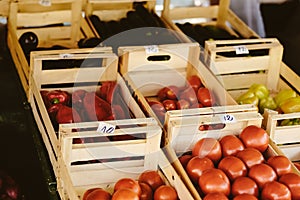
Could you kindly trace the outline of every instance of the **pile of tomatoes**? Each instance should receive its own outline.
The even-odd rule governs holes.
[[[292,162],[286,157],[282,155],[273,155],[267,154],[267,149],[269,145],[269,137],[265,130],[254,125],[250,125],[243,129],[239,135],[228,135],[224,136],[219,139],[211,138],[203,138],[197,141],[193,147],[191,152],[181,155],[179,159],[186,172],[200,195],[205,200],[226,200],[230,199],[237,200],[253,200],[257,199],[268,200],[282,199],[283,200],[300,199],[300,175],[292,171]]]
[[[215,103],[215,99],[212,93],[208,88],[204,86],[200,78],[196,75],[191,75],[193,76],[188,77],[185,86],[180,87],[173,85],[166,86],[160,89],[157,93],[157,100],[147,100],[150,106],[153,111],[157,116],[162,123],[164,122],[165,113],[170,110],[177,110],[194,108],[209,107],[213,106]]]
[[[146,170],[139,175],[138,180],[135,180],[131,178],[122,178],[117,181],[114,185],[112,194],[106,190],[102,188],[90,188],[84,192],[82,200],[178,200],[177,192],[174,187],[166,184],[165,183],[158,172],[154,170]]]

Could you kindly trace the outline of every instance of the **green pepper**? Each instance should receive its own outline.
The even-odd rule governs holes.
[[[243,100],[246,99],[251,98],[255,96],[253,92],[248,91],[244,93],[237,98],[237,100],[238,102]]]
[[[236,102],[239,104],[252,104],[258,106],[259,101],[258,97],[254,95],[254,96],[242,99],[240,99]]]
[[[289,126],[296,125],[300,125],[300,118],[296,118],[294,119],[285,119],[281,121],[280,125],[283,126]]]
[[[251,92],[253,92],[255,96],[256,96],[260,99],[263,99],[269,96],[269,91],[265,85],[261,84],[252,84],[248,91]]]
[[[265,108],[269,109],[274,110],[277,108],[277,105],[274,100],[271,96],[267,96],[269,97],[264,98],[259,101],[259,112],[263,114]]]
[[[286,100],[290,98],[298,96],[297,95],[297,94],[294,90],[290,89],[283,89],[285,90],[281,90],[274,98],[275,101],[278,106],[282,106],[280,105]]]
[[[300,112],[300,98],[298,95],[297,97],[293,97],[288,99],[281,104],[280,108],[283,112],[284,113],[289,113]]]

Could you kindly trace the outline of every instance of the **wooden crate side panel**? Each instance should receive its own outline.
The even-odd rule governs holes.
[[[284,154],[286,156],[292,161],[299,161],[300,159],[300,148],[299,144],[296,144],[292,145],[280,145],[277,147],[281,149],[281,150]]]
[[[1,0],[0,3],[0,16],[8,16],[9,10],[9,4],[10,0]]]
[[[17,34],[18,36],[24,32],[28,31],[32,28],[39,38],[39,42],[42,44],[47,43],[44,41],[50,40],[53,36],[50,34],[56,33],[55,39],[59,38],[62,39],[68,39],[70,43],[74,43],[79,39],[80,33],[81,9],[81,0],[72,0],[74,1],[60,2],[55,2],[50,5],[52,6],[42,6],[37,3],[24,2],[26,3],[15,2],[11,3],[10,8],[10,12],[8,22],[12,24],[12,32],[17,32],[19,28],[25,27],[27,30],[22,30]],[[64,24],[63,26],[55,28],[56,27],[47,28],[46,25],[56,26],[59,24]],[[53,32],[49,32],[54,28]],[[58,5],[55,3],[59,3]],[[66,46],[69,47],[70,45]]]
[[[276,91],[277,89],[279,78],[281,65],[281,61],[283,53],[283,48],[277,39],[272,38],[270,39],[264,39],[242,40],[228,40],[222,41],[220,40],[215,42],[213,41],[206,41],[205,46],[206,54],[206,61],[215,74],[219,75],[222,74],[222,75],[235,73],[250,72],[257,72],[261,71],[267,75],[266,80],[266,86],[271,90]],[[236,52],[236,48],[240,46],[244,46],[247,50],[268,50],[268,54],[266,55],[239,57],[230,57],[218,56],[217,53],[224,52]],[[226,45],[219,48],[218,45]]]
[[[29,71],[29,66],[22,49],[21,48],[19,43],[18,42],[16,43],[17,40],[15,36],[9,31],[8,32],[7,39],[7,43],[17,71],[20,79],[21,83],[26,95],[28,94],[29,87],[28,83]]]
[[[50,161],[52,165],[55,176],[58,176],[58,163],[57,159],[59,155],[58,154],[59,150],[58,149],[58,142],[55,131],[54,130],[50,120],[49,117],[43,117],[48,114],[43,102],[41,102],[42,97],[38,94],[37,93],[38,98],[33,98],[31,102],[30,103],[32,110],[33,115],[35,119],[37,126],[39,130],[44,143],[48,153]],[[33,92],[37,90],[38,91],[40,90],[35,87],[33,84],[32,88]]]
[[[252,125],[261,126],[262,121],[262,117],[259,113],[249,112],[242,113],[233,113],[229,114],[235,118],[235,122],[231,123],[225,123],[225,127],[221,129],[204,131],[200,131],[199,128],[201,125],[208,124],[206,125],[215,124],[224,124],[224,121],[222,121],[223,114],[206,115],[187,117],[180,117],[171,119],[167,131],[167,135],[168,141],[171,145],[173,149],[177,152],[181,153],[190,150],[194,143],[200,139],[204,137],[212,137],[219,138],[224,135],[231,134],[236,134],[240,132],[245,126]]]
[[[266,85],[267,81],[267,75],[263,73],[240,73],[242,74],[224,75],[218,76],[220,80],[223,84],[225,89],[234,97],[235,100],[236,95],[232,95],[232,94],[236,93],[240,93],[246,91],[253,83],[262,84]]]
[[[279,124],[281,120],[287,119],[291,119],[300,118],[300,113],[279,114],[276,111],[266,110],[264,115],[267,120],[266,125],[266,129],[269,134],[271,139],[277,144],[300,143],[300,125],[286,126],[280,126]]]
[[[253,71],[264,70],[269,69],[269,59],[267,56],[263,56],[256,59],[254,59],[247,57],[240,59],[241,58],[236,58],[228,60],[220,58],[221,59],[216,59],[216,61],[212,64],[211,68],[218,74],[223,74],[238,73],[242,72]]]

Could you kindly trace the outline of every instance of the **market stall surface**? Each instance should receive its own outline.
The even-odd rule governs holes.
[[[0,130],[1,134],[0,145],[0,169],[5,171],[16,180],[20,187],[23,200],[36,200],[59,199],[56,190],[55,180],[51,166],[47,156],[46,150],[43,144],[32,114],[30,107],[27,102],[25,94],[23,90],[15,68],[13,62],[6,45],[6,29],[4,25],[0,24],[0,86],[0,91],[1,95],[0,102]]]

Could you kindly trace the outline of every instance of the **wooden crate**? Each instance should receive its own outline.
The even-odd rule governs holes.
[[[47,48],[58,45],[68,48],[78,48],[77,44],[80,39],[94,37],[92,32],[82,16],[81,8],[82,0],[67,0],[61,1],[57,0],[51,1],[41,1],[35,0],[29,1],[10,2],[9,7],[8,21],[7,23],[8,29],[7,42],[21,82],[25,92],[28,96],[29,85],[28,84],[29,78],[30,64],[18,40],[23,33],[28,32],[32,32],[36,34],[38,38],[38,48]],[[50,5],[44,5],[40,2],[50,3]]]
[[[137,100],[148,115],[157,119],[162,127],[170,122],[168,117],[164,124],[162,124],[151,108],[146,99],[154,100],[157,99],[157,93],[162,87],[171,85],[182,86],[186,85],[186,78],[192,75],[198,75],[204,85],[212,91],[219,105],[224,107],[219,109],[224,111],[228,105],[237,105],[230,95],[225,90],[212,73],[199,61],[199,45],[196,43],[180,43],[182,44],[163,45],[155,46],[155,51],[150,53],[148,47],[119,47],[119,54],[120,58],[119,65],[119,71],[132,89]],[[206,108],[197,108],[200,110],[190,111],[193,113],[198,112],[199,114],[204,113],[214,113],[214,107]],[[152,61],[149,57],[155,57],[159,58],[168,56],[169,60],[165,60],[153,59],[156,61]],[[182,114],[179,110],[177,114],[182,115]]]
[[[266,129],[270,135],[270,136],[278,146],[290,160],[295,161],[300,161],[300,125],[281,126],[279,123],[283,120],[288,119],[295,119],[299,118],[300,120],[300,113],[279,114],[277,111],[268,110],[265,116],[267,119]]]
[[[160,20],[164,28],[160,27],[148,27],[147,31],[154,36],[154,31],[171,34],[167,36],[174,38],[172,40],[166,39],[166,42],[179,42],[183,41],[185,36],[181,33],[174,31],[170,25],[162,18],[158,15],[155,11],[156,0],[134,0],[136,1],[128,0],[113,0],[109,1],[105,0],[86,0],[85,7],[85,12],[86,20],[89,24],[95,35],[103,40],[107,41],[107,37],[101,37],[90,18],[93,15],[99,17],[103,22],[107,22],[112,21],[117,22],[123,19],[123,20],[127,18],[127,13],[135,10],[135,4],[142,3],[145,8],[156,18]],[[137,32],[131,29],[129,35],[132,34],[146,34],[143,32],[138,32],[138,27],[136,28]],[[130,39],[128,36],[127,45],[130,41],[130,43],[136,44],[135,38],[136,40],[138,37],[134,38],[134,37]],[[155,42],[165,42],[160,38],[155,36]],[[148,45],[145,40],[144,39],[143,44]],[[120,43],[125,41],[121,40]],[[123,22],[119,22],[123,24]],[[102,25],[102,27],[106,25]],[[166,31],[164,30],[169,29]]]
[[[280,77],[280,70],[283,51],[283,47],[276,38],[269,38],[265,39],[255,39],[227,40],[205,41],[205,56],[204,61],[224,85],[226,89],[235,99],[247,90],[254,83],[263,84],[267,86],[270,90],[274,92],[278,91],[279,84],[281,84]]]
[[[192,148],[197,141],[203,138],[214,138],[219,139],[226,135],[239,135],[241,131],[244,128],[251,125],[261,126],[263,117],[258,113],[250,113],[245,112],[241,113],[235,113],[229,114],[236,119],[235,122],[230,123],[226,123],[225,127],[222,131],[218,130],[199,131],[198,129],[199,125],[203,124],[212,123],[224,123],[222,119],[224,115],[222,114],[216,114],[210,117],[206,116],[189,117],[185,119],[190,123],[185,125],[180,125],[182,121],[174,121],[173,126],[170,130],[175,137],[169,138],[171,139],[165,147],[169,161],[170,161],[175,169],[191,192],[195,199],[201,199],[199,192],[195,187],[179,160],[178,157],[192,150]],[[266,158],[275,155],[285,155],[272,140],[270,140],[268,148],[266,151]],[[296,167],[292,164],[293,171],[298,174],[300,174]],[[185,134],[178,134],[175,136],[176,133],[180,133],[183,128]]]
[[[79,49],[74,52],[71,50],[57,50],[55,55],[51,50],[48,54],[42,55],[38,52],[32,53],[33,66],[30,75],[31,79],[30,84],[30,103],[34,117],[43,139],[56,175],[57,175],[58,166],[57,159],[60,153],[59,138],[60,137],[52,124],[40,92],[42,90],[48,90],[59,89],[67,91],[71,93],[78,89],[83,89],[91,92],[96,90],[97,85],[103,81],[117,81],[125,104],[128,105],[128,111],[131,115],[132,118],[145,118],[145,116],[138,105],[132,97],[125,83],[121,77],[117,72],[118,57],[115,54],[111,53],[111,48],[101,47],[89,51],[85,49]],[[57,64],[57,69],[47,69],[45,64],[50,62],[56,64]],[[66,61],[73,64],[70,66],[58,66],[60,62],[66,63]],[[77,66],[74,64],[78,61],[82,62],[81,66]]]
[[[58,190],[62,199],[73,199],[71,200],[81,199],[84,192],[88,189],[95,187],[101,187],[112,193],[115,182],[122,178],[131,178],[136,180],[141,173],[146,170],[157,170],[166,183],[172,185],[176,189],[180,199],[193,199],[190,193],[174,169],[168,161],[165,155],[160,148],[160,144],[162,129],[156,124],[144,124],[147,120],[139,120],[138,126],[133,128],[125,128],[114,131],[116,135],[128,134],[136,136],[139,139],[119,141],[110,142],[106,141],[90,143],[85,145],[73,145],[71,141],[79,135],[71,130],[75,128],[81,128],[92,127],[97,128],[97,124],[81,124],[84,126],[65,125],[61,125],[61,135],[60,142],[62,149],[62,155],[59,159],[59,163]],[[81,137],[88,137],[105,138],[110,134],[100,135],[97,132],[87,131],[79,133]],[[95,160],[99,159],[103,162],[93,163],[81,163],[85,161]],[[127,123],[123,122],[119,125],[132,125],[132,122]],[[81,164],[75,164],[73,163],[80,160]],[[156,121],[152,118],[151,122]]]
[[[230,0],[220,0],[219,5],[202,6],[176,7],[171,7],[171,0],[164,0],[163,5],[162,17],[173,29],[177,31],[181,31],[179,27],[175,24],[176,22],[181,23],[190,22],[188,23],[203,25],[214,25],[225,30],[232,35],[241,38],[246,38],[259,37],[257,33],[256,33],[249,27],[229,8]],[[186,41],[188,42],[195,38],[186,37]]]
[[[292,89],[299,94],[300,92],[300,77],[291,69],[287,65],[280,60],[282,59],[283,47],[276,38],[267,38],[263,39],[217,41],[206,41],[205,48],[208,56],[207,56],[206,60],[212,71],[224,82],[224,86],[233,97],[236,98],[243,93],[254,83],[259,83],[264,84],[269,88],[272,95],[274,95],[281,90],[286,89]],[[271,138],[292,161],[300,160],[300,156],[297,149],[299,145],[290,143],[299,143],[300,139],[299,133],[300,127],[296,125],[292,126],[280,126],[279,121],[286,119],[300,118],[299,113],[284,114],[280,114],[276,111],[270,110],[265,110],[263,124]],[[232,56],[234,55],[239,47],[254,52],[252,53],[268,50],[266,54],[262,54],[257,56],[239,55]],[[222,53],[230,53],[231,56],[224,56]]]

